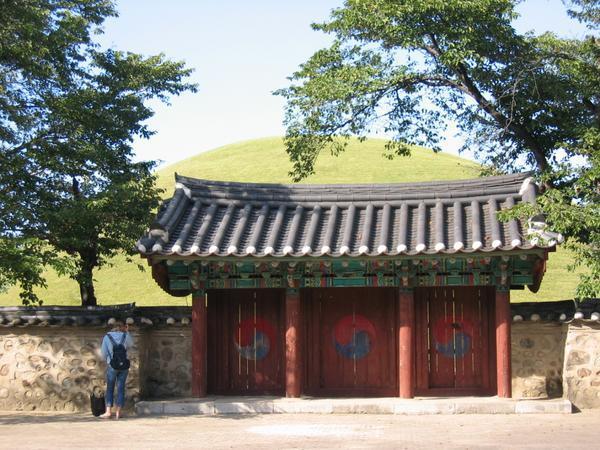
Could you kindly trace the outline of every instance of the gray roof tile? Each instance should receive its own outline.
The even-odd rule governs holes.
[[[291,185],[221,182],[176,176],[176,189],[174,195],[162,208],[147,235],[138,242],[139,251],[145,256],[155,255],[260,257],[265,256],[353,256],[443,254],[500,251],[553,246],[562,236],[543,231],[543,239],[532,238],[528,224],[517,220],[504,223],[498,221],[497,212],[523,202],[535,202],[536,187],[526,173],[469,180],[395,184],[343,185]]]

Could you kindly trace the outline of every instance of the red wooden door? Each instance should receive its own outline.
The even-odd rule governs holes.
[[[395,319],[396,297],[394,289],[376,288],[337,288],[335,289],[314,289],[303,292],[303,299],[307,312],[306,348],[308,348],[306,366],[306,392],[315,395],[363,396],[368,395],[397,395],[397,358],[395,334]]]
[[[421,393],[425,391],[445,392],[456,395],[480,394],[487,393],[490,389],[490,344],[489,333],[491,320],[489,302],[493,297],[490,289],[475,287],[449,287],[447,288],[422,288],[416,290],[417,322],[417,390]]]
[[[284,395],[284,316],[283,312],[284,292],[280,290],[263,289],[261,290],[233,290],[211,291],[208,296],[208,392],[218,394],[235,394]]]

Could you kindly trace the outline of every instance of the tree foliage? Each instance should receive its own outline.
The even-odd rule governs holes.
[[[135,137],[148,138],[153,133],[145,122],[154,114],[147,101],[154,98],[167,103],[169,97],[196,88],[185,81],[191,71],[181,62],[168,61],[163,55],[146,57],[133,53],[101,49],[92,41],[106,17],[116,15],[113,2],[105,0],[14,0],[3,2],[0,7],[0,208],[0,284],[21,283],[23,302],[36,303],[33,286],[45,285],[41,268],[50,265],[79,282],[83,305],[97,304],[93,287],[93,269],[100,267],[119,251],[131,252],[153,209],[157,206],[160,194],[154,186],[153,162],[134,162],[132,142]]]
[[[344,6],[333,11],[329,22],[312,26],[335,37],[332,46],[314,53],[290,78],[291,86],[275,93],[286,98],[286,147],[293,163],[292,178],[299,180],[314,172],[315,161],[321,151],[328,149],[334,153],[343,151],[347,138],[353,135],[364,137],[371,133],[382,132],[391,137],[387,147],[389,156],[409,154],[411,144],[428,146],[439,152],[449,123],[457,124],[465,143],[463,148],[473,151],[480,160],[497,173],[534,170],[546,190],[537,207],[546,214],[551,227],[569,238],[567,244],[577,251],[579,263],[592,268],[591,274],[582,280],[579,296],[600,296],[599,172],[598,167],[600,112],[600,42],[593,34],[581,40],[560,38],[552,33],[540,35],[517,33],[514,25],[516,0],[346,0]],[[598,28],[598,0],[573,0],[567,5],[572,16],[587,23],[591,30]]]

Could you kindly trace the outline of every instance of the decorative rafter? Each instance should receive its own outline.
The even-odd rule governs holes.
[[[312,259],[308,261],[241,261],[235,260],[189,261],[162,261],[167,270],[170,291],[194,291],[207,289],[232,288],[287,288],[364,286],[383,287],[399,287],[479,285],[491,285],[501,288],[518,288],[535,284],[538,262],[545,254],[523,254],[518,255],[445,257],[437,258],[410,258],[401,260],[385,259]]]

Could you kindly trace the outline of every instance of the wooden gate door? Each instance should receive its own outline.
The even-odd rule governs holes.
[[[230,290],[210,291],[208,297],[208,391],[215,394],[250,395],[284,395],[284,290],[261,289],[261,290]]]
[[[378,288],[331,288],[307,290],[303,295],[306,310],[307,340],[306,375],[306,392],[313,395],[348,396],[394,396],[398,394],[397,373],[397,348],[395,336],[396,298],[394,289]]]
[[[483,287],[449,287],[445,288],[420,288],[416,290],[417,352],[417,393],[424,395],[428,394],[449,395],[476,395],[493,394],[490,376],[494,371],[490,365],[494,359],[489,357],[493,350],[489,332],[493,318],[490,313],[493,296],[493,290]]]

